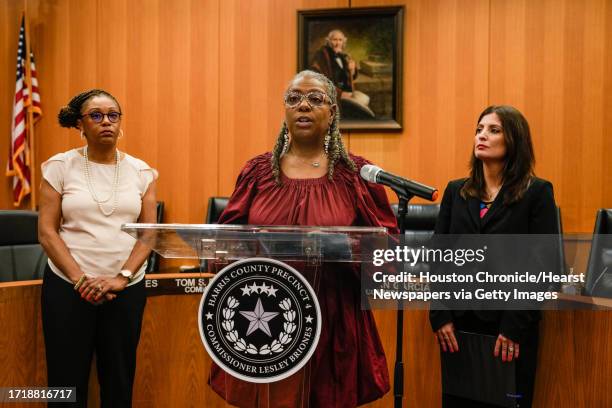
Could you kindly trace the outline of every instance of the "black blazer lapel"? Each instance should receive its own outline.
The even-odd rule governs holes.
[[[489,210],[481,221],[481,228],[484,228],[491,220],[496,218],[499,214],[500,209],[504,207],[503,203],[503,199],[505,191],[503,185],[494,201],[489,209]]]
[[[480,215],[480,202],[477,198],[469,197],[467,201],[468,201],[468,210],[470,217],[474,223],[475,231],[480,232],[481,224]]]

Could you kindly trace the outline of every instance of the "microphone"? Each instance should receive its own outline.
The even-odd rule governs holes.
[[[396,175],[383,171],[380,167],[372,165],[364,165],[361,169],[360,174],[363,179],[369,182],[385,185],[389,187],[399,195],[404,197],[417,196],[430,201],[435,201],[438,196],[438,190],[420,183],[402,178]]]

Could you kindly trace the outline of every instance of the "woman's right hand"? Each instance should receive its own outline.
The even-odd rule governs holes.
[[[436,338],[441,347],[443,352],[446,352],[447,350],[452,353],[454,352],[458,352],[459,350],[458,344],[454,332],[454,326],[452,322],[448,322],[435,332]]]
[[[95,296],[96,292],[96,286],[99,278],[96,278],[87,276],[77,291],[80,293],[82,299],[96,306],[113,300],[118,296],[114,293],[110,292],[106,292],[101,296]]]

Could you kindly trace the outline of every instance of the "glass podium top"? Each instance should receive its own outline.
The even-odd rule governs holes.
[[[361,262],[371,256],[371,251],[365,251],[362,257],[362,244],[365,237],[370,244],[379,241],[383,246],[386,241],[387,231],[385,227],[361,227],[271,226],[212,224],[148,224],[132,223],[122,225],[122,230],[145,244],[165,258],[183,258],[217,260],[234,260],[255,257],[267,257],[284,261]]]

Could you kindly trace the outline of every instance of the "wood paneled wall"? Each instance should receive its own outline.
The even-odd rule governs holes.
[[[37,62],[44,115],[37,127],[36,166],[51,155],[82,144],[76,131],[59,128],[55,114],[77,92],[97,86],[114,93],[123,107],[125,136],[119,147],[160,169],[158,196],[166,202],[166,222],[202,222],[208,196],[231,194],[238,171],[247,159],[272,147],[283,117],[281,94],[296,68],[296,9],[398,5],[405,4],[404,69],[404,130],[400,133],[345,133],[346,142],[352,151],[367,157],[386,169],[443,189],[448,180],[466,175],[476,116],[489,104],[511,103],[524,112],[533,129],[538,174],[553,181],[566,232],[591,232],[596,208],[612,206],[612,160],[607,159],[612,149],[612,3],[608,0],[436,0],[176,0],[171,2],[159,0],[7,0],[0,3],[0,124],[5,136],[0,138],[0,169],[6,167],[14,83],[14,67],[20,14],[27,3],[33,48]],[[11,208],[10,181],[6,177],[0,185],[0,208]]]

